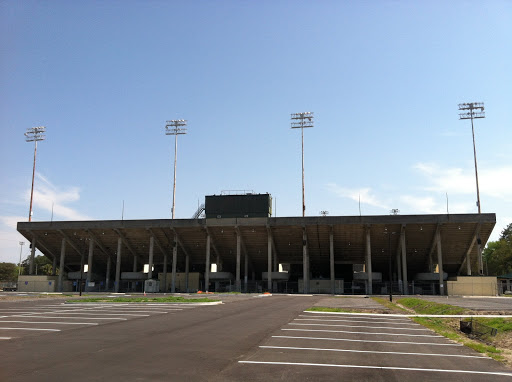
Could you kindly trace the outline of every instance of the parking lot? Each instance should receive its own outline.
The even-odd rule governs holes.
[[[9,340],[17,338],[47,334],[76,329],[84,327],[118,323],[124,321],[145,318],[156,315],[175,314],[184,310],[198,308],[199,304],[144,303],[82,303],[76,302],[72,303],[58,302],[25,302],[13,304],[0,304],[0,340]]]
[[[74,381],[116,381],[133,380],[156,381],[259,381],[292,380],[296,382],[313,380],[330,381],[348,380],[391,381],[455,381],[512,380],[512,370],[489,358],[440,336],[407,318],[372,314],[337,314],[307,312],[306,308],[319,304],[325,305],[331,300],[334,305],[373,307],[375,302],[368,299],[328,298],[324,296],[245,296],[228,295],[224,304],[211,306],[141,303],[64,303],[60,300],[8,302],[0,303],[0,336],[7,338],[0,341],[0,381],[48,381],[63,380],[72,375]]]

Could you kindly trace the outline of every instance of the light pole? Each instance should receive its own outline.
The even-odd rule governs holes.
[[[176,180],[176,174],[177,152],[177,136],[186,134],[187,130],[185,127],[187,124],[187,120],[172,120],[166,122],[166,127],[165,135],[175,135],[175,145],[174,168],[174,175],[173,190],[172,211],[171,209],[172,215],[172,219],[174,219],[175,213],[175,202]]]
[[[485,118],[484,103],[482,102],[473,102],[471,103],[463,103],[458,105],[459,111],[464,111],[461,113],[459,113],[459,119],[471,119],[473,146],[474,155],[475,177],[476,181],[477,201],[478,213],[481,214],[481,207],[479,191],[478,173],[477,164],[476,149],[474,129],[473,119],[480,118]],[[482,277],[484,273],[483,268],[483,264],[481,242],[480,234],[478,231],[477,236],[478,264],[479,268],[479,273]]]
[[[46,138],[44,134],[46,131],[46,127],[42,126],[38,126],[40,127],[35,127],[27,129],[27,130],[24,134],[26,138],[26,142],[35,142],[34,151],[33,171],[32,178],[31,194],[30,203],[29,218],[29,222],[31,222],[31,218],[33,213],[32,209],[33,201],[33,191],[34,187],[35,167],[36,163],[37,143],[38,141],[42,141]]]
[[[24,244],[26,244],[22,241],[19,242],[20,247],[20,251],[19,264],[19,275],[21,275],[21,266],[22,250]]]
[[[475,102],[471,103],[463,103],[458,105],[459,111],[465,111],[459,114],[459,120],[467,119],[471,119],[473,146],[474,155],[475,175],[476,180],[477,200],[478,213],[481,214],[481,209],[479,191],[478,173],[477,164],[476,150],[474,128],[473,119],[480,118],[485,118],[484,104],[481,102]]]
[[[311,112],[303,112],[299,113],[291,113],[291,128],[301,128],[302,156],[302,216],[305,217],[305,196],[304,173],[304,140],[303,129],[313,127],[314,123],[313,118],[315,113]]]

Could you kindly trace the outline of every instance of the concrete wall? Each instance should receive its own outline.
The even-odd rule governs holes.
[[[57,292],[58,288],[58,276],[51,276],[43,275],[39,276],[33,275],[19,275],[18,278],[18,292],[45,292],[50,293]],[[65,281],[63,285],[63,292],[68,292],[72,291],[72,283],[69,281]]]
[[[311,279],[310,282],[309,293],[322,293],[331,294],[331,280],[327,279]],[[344,280],[335,280],[335,290],[336,294],[343,294],[344,290]],[[303,279],[298,279],[298,293],[304,293]]]
[[[496,296],[498,293],[497,277],[493,277],[489,276],[485,277],[475,276],[458,276],[454,278],[451,278],[446,282],[447,286],[447,295],[468,296]]]

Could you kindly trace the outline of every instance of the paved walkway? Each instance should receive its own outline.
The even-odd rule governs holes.
[[[334,308],[355,309],[372,309],[387,310],[389,309],[380,304],[374,301],[373,299],[362,296],[347,297],[343,296],[336,297],[332,296],[323,298],[314,305],[318,306]]]

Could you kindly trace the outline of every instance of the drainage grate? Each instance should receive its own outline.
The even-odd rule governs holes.
[[[497,329],[486,325],[479,322],[472,318],[469,320],[460,320],[460,331],[464,333],[480,339],[484,340],[490,337],[493,337],[497,335]]]

